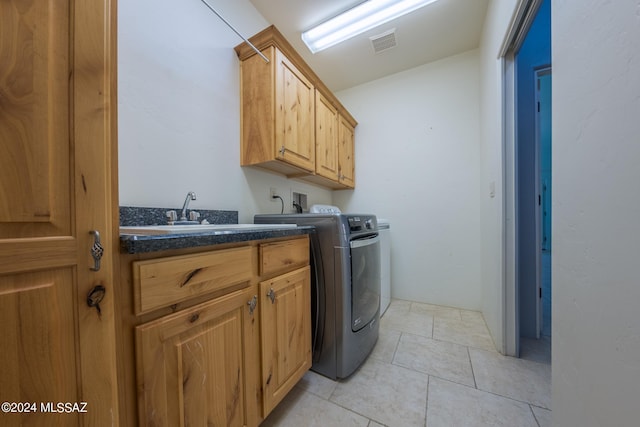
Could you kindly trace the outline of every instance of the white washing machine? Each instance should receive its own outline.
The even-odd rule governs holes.
[[[390,304],[391,298],[391,277],[390,273],[391,249],[390,224],[389,220],[385,219],[378,219],[378,232],[380,239],[380,253],[381,275],[381,286],[380,309],[380,316],[382,316]]]

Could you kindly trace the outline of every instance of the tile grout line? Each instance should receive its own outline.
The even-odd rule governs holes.
[[[550,411],[552,410],[543,406],[526,401],[507,396],[498,393],[493,391],[476,388],[444,378],[440,377],[435,377],[442,381],[446,381],[446,382],[454,384],[484,393],[485,393],[508,400],[524,404],[528,406],[534,406],[538,408]]]
[[[366,424],[369,425],[371,421],[376,422],[376,423],[385,426],[387,425],[383,423],[378,421],[373,418],[371,418],[367,415],[361,413],[357,411],[352,408],[347,407],[337,402],[330,400],[328,400],[328,402],[340,408],[369,420],[370,421]]]
[[[474,387],[479,390],[478,388],[472,361],[471,359],[469,346],[467,346],[467,352],[472,375],[474,383]]]
[[[424,426],[427,427],[427,423],[428,423],[427,419],[428,415],[429,395],[430,383],[431,375],[428,375],[427,380],[426,400],[425,411],[425,415]]]
[[[531,413],[535,421],[538,426],[539,427],[540,427],[540,423],[537,418],[534,411],[533,410],[532,404],[527,405],[529,406]]]
[[[399,347],[400,341],[404,332],[400,331],[397,331],[401,333],[399,334],[397,342],[396,342],[392,357],[391,358],[390,364],[394,364],[395,357]]]
[[[432,316],[432,325],[431,338],[434,339],[434,330],[435,326],[436,316]]]

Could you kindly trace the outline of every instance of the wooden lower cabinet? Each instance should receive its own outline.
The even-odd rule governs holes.
[[[290,273],[260,283],[261,304],[262,340],[262,378],[264,413],[265,418],[293,387],[311,366],[310,271],[309,266]]]
[[[311,367],[311,325],[309,243],[306,235],[210,248],[203,250],[172,251],[161,257],[147,254],[121,256],[121,285],[130,289],[122,289],[119,310],[122,314],[118,338],[121,405],[127,411],[121,418],[121,424],[147,426],[258,426]],[[151,311],[138,311],[140,301],[158,293],[166,296],[173,295],[175,299],[155,299]],[[232,257],[242,261],[243,268],[236,263],[220,265],[217,260]],[[175,290],[194,285],[191,299],[185,299],[184,293]],[[242,271],[244,275],[239,284],[237,271]],[[153,268],[153,274],[140,273]]]
[[[203,426],[207,425],[232,426],[251,426],[257,424],[257,408],[251,406],[252,399],[247,399],[248,385],[255,383],[254,373],[257,363],[254,337],[257,332],[256,311],[250,307],[252,289],[235,291],[230,294],[136,327],[137,371],[139,390],[139,419],[142,426]]]

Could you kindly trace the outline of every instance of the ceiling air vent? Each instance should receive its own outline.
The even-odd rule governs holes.
[[[374,53],[378,54],[382,52],[390,49],[396,46],[395,28],[381,34],[369,37],[371,41],[373,47]]]

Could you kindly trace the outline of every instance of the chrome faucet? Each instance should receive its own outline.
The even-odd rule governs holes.
[[[188,219],[186,215],[187,209],[189,204],[191,200],[196,200],[196,193],[192,191],[188,192],[184,202],[180,219],[180,221],[187,221]]]
[[[183,205],[181,213],[181,216],[179,220],[177,215],[176,210],[170,210],[166,212],[166,214],[168,225],[191,225],[200,224],[200,213],[193,210],[189,212],[189,218],[187,218],[187,211],[189,204],[191,200],[196,200],[196,193],[192,191],[188,192]],[[203,220],[203,223],[209,223],[205,220]]]

